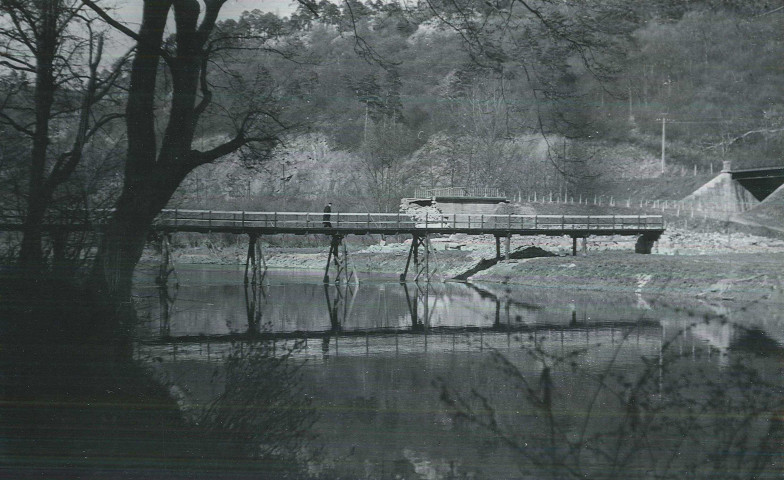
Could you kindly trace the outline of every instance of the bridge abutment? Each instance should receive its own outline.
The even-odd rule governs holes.
[[[651,254],[655,243],[659,240],[659,235],[653,235],[646,234],[639,236],[635,244],[635,253],[644,254]]]
[[[743,213],[758,205],[765,200],[784,184],[784,166],[764,167],[748,169],[734,170],[730,162],[725,160],[721,173],[682,200],[682,204],[689,206],[702,212],[705,216],[720,219],[726,219],[734,215]]]

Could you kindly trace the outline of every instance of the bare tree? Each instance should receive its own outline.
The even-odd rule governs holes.
[[[140,28],[136,33],[113,18],[94,0],[81,1],[106,21],[135,41],[136,50],[131,68],[126,115],[128,144],[122,192],[116,204],[114,213],[107,227],[94,264],[92,282],[97,292],[117,304],[129,301],[133,269],[142,253],[147,233],[154,219],[190,171],[232,153],[253,148],[255,157],[264,158],[278,141],[278,134],[285,129],[272,102],[272,90],[264,77],[257,77],[254,90],[231,105],[219,108],[228,138],[211,148],[201,150],[194,148],[197,128],[203,124],[205,115],[213,105],[213,89],[208,70],[224,52],[242,46],[232,42],[242,41],[235,34],[223,36],[216,19],[226,0],[203,0],[204,12],[198,0],[144,0]],[[161,60],[170,81],[165,82],[164,96],[169,102],[163,116],[157,108],[158,79]],[[165,38],[167,20],[173,13],[175,33],[170,38]],[[165,125],[162,135],[157,134],[156,125]]]
[[[32,273],[42,267],[42,224],[56,189],[69,179],[82,160],[85,147],[108,123],[123,115],[109,107],[98,108],[99,104],[108,99],[121,72],[122,59],[108,72],[101,70],[103,55],[103,33],[96,25],[96,16],[87,14],[78,0],[0,0],[0,11],[5,17],[0,26],[0,65],[13,72],[0,99],[0,122],[28,140],[30,149],[22,243],[19,264]],[[32,88],[28,82],[29,75],[35,80]]]

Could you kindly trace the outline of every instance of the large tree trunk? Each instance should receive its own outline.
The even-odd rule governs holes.
[[[29,173],[27,210],[22,233],[23,237],[20,254],[19,263],[25,272],[35,274],[42,266],[42,237],[41,224],[51,196],[46,194],[45,175],[50,122],[55,89],[53,69],[54,55],[57,49],[56,11],[46,9],[42,12],[44,20],[41,24],[41,31],[36,44],[36,82],[34,95],[35,115],[35,127],[32,139],[31,164]]]
[[[126,120],[128,135],[128,145],[123,190],[115,211],[104,233],[91,273],[91,285],[100,300],[118,308],[127,307],[130,301],[133,271],[142,253],[149,229],[155,217],[168,200],[176,187],[163,190],[159,188],[162,179],[155,174],[160,168],[156,143],[154,96],[161,44],[168,15],[173,0],[144,1],[142,21],[137,40],[137,50],[132,64],[128,102],[126,108]]]
[[[91,285],[100,300],[110,303],[122,308],[130,305],[133,272],[140,258],[153,221],[162,208],[167,204],[181,180],[180,175],[171,174],[167,175],[158,173],[160,169],[155,169],[131,185],[127,184],[116,206],[115,213],[106,229],[94,263],[91,278]]]
[[[212,30],[224,0],[206,0],[202,23],[198,25],[200,14],[199,2],[195,0],[144,0],[142,23],[137,36],[137,47],[131,71],[126,112],[128,144],[123,191],[112,219],[105,232],[92,270],[92,285],[101,300],[121,308],[130,304],[133,271],[141,256],[147,235],[155,217],[165,206],[180,183],[193,168],[235,151],[249,141],[241,130],[232,140],[205,152],[191,150],[195,127],[199,117],[209,103],[211,96],[206,78],[207,54],[205,44]],[[164,133],[158,146],[155,108],[156,82],[159,60],[166,57],[166,64],[171,74],[171,103]],[[162,45],[168,14],[173,7],[176,29],[176,50],[174,54],[165,51]],[[197,92],[201,80],[202,100],[197,102]]]
[[[19,264],[24,274],[36,275],[43,268],[42,245],[42,225],[46,207],[40,198],[35,198],[31,196],[28,202],[28,208],[22,228],[22,239],[19,260]]]

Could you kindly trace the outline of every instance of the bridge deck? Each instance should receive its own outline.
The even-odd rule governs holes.
[[[332,213],[327,221],[321,212],[265,212],[190,210],[169,209],[162,211],[153,226],[153,230],[165,232],[179,232],[253,234],[325,234],[329,235],[400,234],[424,235],[429,234],[492,234],[501,236],[516,235],[586,236],[591,235],[620,235],[661,234],[665,229],[662,215],[545,215],[429,214],[415,218],[403,213]],[[6,216],[0,223],[0,230],[18,230],[22,227],[20,219]],[[97,222],[91,225],[46,225],[46,230],[100,228],[103,223]]]
[[[762,167],[747,169],[732,170],[729,172],[733,179],[749,179],[772,178],[779,178],[784,177],[784,166],[774,166],[772,167]]]

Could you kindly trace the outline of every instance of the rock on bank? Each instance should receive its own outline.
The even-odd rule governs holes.
[[[504,283],[550,288],[562,288],[613,291],[632,291],[649,295],[686,295],[700,298],[745,301],[763,301],[782,296],[784,253],[775,253],[766,255],[744,254],[725,254],[690,256],[641,255],[620,252],[598,252],[589,256],[536,258],[503,261],[470,277],[469,281]]]

